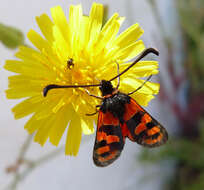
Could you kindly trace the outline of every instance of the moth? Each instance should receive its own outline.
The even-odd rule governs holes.
[[[98,113],[98,119],[95,142],[93,152],[93,160],[96,166],[104,167],[109,165],[115,161],[120,155],[124,147],[125,141],[126,138],[143,146],[151,148],[156,147],[162,145],[166,143],[168,139],[168,134],[165,128],[155,119],[136,102],[130,95],[136,92],[144,86],[147,81],[151,79],[151,74],[143,84],[132,92],[127,94],[123,93],[118,90],[120,83],[120,76],[126,72],[145,56],[150,53],[157,55],[159,55],[158,51],[152,48],[148,48],[142,52],[140,56],[129,66],[123,71],[119,74],[119,66],[117,63],[118,69],[118,75],[109,80],[102,80],[100,84],[84,85],[66,85],[62,86],[54,84],[51,84],[45,87],[43,91],[43,95],[46,96],[49,90],[57,88],[84,88],[85,90],[90,96],[101,99],[101,104],[96,106],[100,108],[94,114],[85,114],[88,115],[92,115]],[[101,97],[92,94],[86,89],[89,87],[99,87],[102,95]],[[111,81],[117,78],[118,79],[118,83],[115,89],[111,83]]]

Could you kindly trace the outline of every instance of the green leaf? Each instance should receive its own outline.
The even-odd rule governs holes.
[[[18,46],[23,44],[24,42],[24,36],[22,32],[20,30],[13,27],[4,25],[5,24],[0,23],[0,41],[8,48],[13,49],[18,47]]]

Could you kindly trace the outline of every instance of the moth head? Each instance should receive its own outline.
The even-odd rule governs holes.
[[[112,94],[112,93],[114,89],[110,81],[102,80],[100,84],[100,87],[99,88],[102,94],[102,96],[104,96],[108,94]]]

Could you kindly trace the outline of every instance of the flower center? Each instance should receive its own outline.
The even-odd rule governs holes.
[[[80,69],[75,67],[73,68],[72,69],[72,84],[80,85],[78,84],[84,85],[92,83],[93,80],[91,79],[94,78],[89,75],[92,73],[89,73],[91,72],[85,69]]]

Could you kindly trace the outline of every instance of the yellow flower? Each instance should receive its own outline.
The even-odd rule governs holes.
[[[95,111],[95,106],[101,103],[97,99],[89,96],[83,88],[71,89],[52,89],[45,98],[42,93],[44,87],[50,84],[67,85],[94,84],[98,84],[100,80],[104,79],[108,80],[117,75],[117,67],[116,62],[120,63],[120,72],[132,63],[127,62],[143,51],[145,47],[142,41],[137,39],[144,33],[138,24],[133,25],[119,35],[118,34],[119,29],[124,19],[116,13],[102,26],[103,14],[103,5],[95,3],[93,3],[89,16],[83,16],[81,5],[70,6],[69,13],[69,20],[67,20],[61,6],[53,7],[51,10],[52,20],[45,14],[35,18],[44,38],[34,30],[30,30],[27,35],[29,39],[36,48],[35,49],[25,46],[20,47],[16,54],[17,60],[6,60],[5,69],[19,74],[9,77],[9,88],[6,92],[8,99],[16,99],[23,98],[22,102],[17,105],[12,109],[16,119],[17,119],[33,114],[24,127],[30,133],[36,132],[34,140],[42,145],[49,139],[52,144],[57,146],[66,128],[68,127],[65,150],[65,154],[70,155],[77,155],[81,140],[82,134],[90,134],[94,132],[94,121],[96,121],[96,116],[86,116],[85,113],[91,113]],[[132,68],[128,72],[121,76],[120,92],[128,92],[132,91],[142,84],[144,80],[138,78],[143,77],[158,73],[158,65],[156,61],[140,61]],[[140,104],[144,106],[158,93],[159,85],[151,82],[147,82],[144,87],[131,96]],[[93,94],[100,95],[99,88],[93,87],[88,90]],[[113,85],[116,85],[117,80],[113,80]]]

